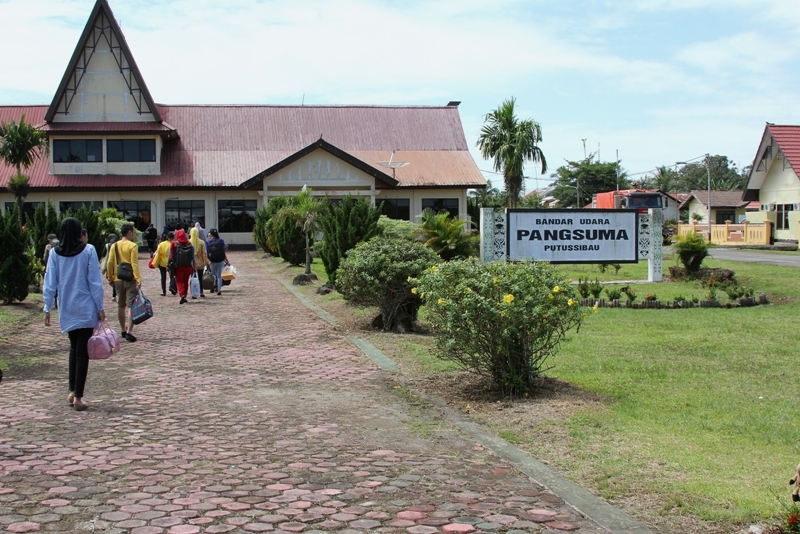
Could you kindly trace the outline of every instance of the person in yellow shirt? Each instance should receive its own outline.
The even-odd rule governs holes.
[[[196,275],[200,282],[200,297],[205,298],[202,282],[205,267],[211,265],[207,255],[205,242],[200,237],[199,231],[197,227],[192,227],[190,231],[190,242],[191,242],[195,252],[195,261]],[[194,300],[197,297],[191,296]]]
[[[122,238],[110,247],[106,271],[107,278],[115,287],[118,299],[118,317],[122,331],[121,336],[130,342],[135,342],[137,338],[132,335],[133,326],[132,316],[128,311],[141,286],[141,279],[138,258],[138,245],[136,241],[136,231],[133,224],[127,223],[122,225],[121,233]],[[125,273],[129,269],[122,264],[129,264],[132,274],[129,280]]]
[[[169,233],[162,235],[162,241],[158,246],[153,257],[152,262],[153,267],[157,267],[159,269],[161,277],[161,282],[162,296],[166,296],[167,284],[167,277],[169,258],[170,247],[174,237],[174,233],[170,231]],[[174,285],[170,282],[170,289]]]

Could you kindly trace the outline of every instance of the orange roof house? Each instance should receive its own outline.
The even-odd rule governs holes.
[[[426,208],[445,209],[465,218],[468,189],[486,187],[486,182],[470,154],[456,102],[441,106],[320,106],[236,105],[161,105],[153,99],[106,0],[97,0],[50,106],[0,106],[0,122],[24,119],[49,133],[50,153],[26,171],[31,187],[25,210],[51,199],[60,211],[83,204],[98,207],[115,207],[141,228],[152,222],[159,228],[200,221],[204,227],[218,227],[232,244],[251,244],[252,214],[272,197],[296,194],[305,185],[317,195],[340,198],[346,194],[365,196],[376,204],[384,203],[384,213],[391,217],[413,220]],[[15,169],[0,163],[0,209],[8,209],[14,201],[6,186]]]

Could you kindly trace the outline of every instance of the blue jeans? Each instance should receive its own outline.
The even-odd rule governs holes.
[[[212,262],[210,265],[211,271],[215,278],[215,281],[217,285],[217,293],[220,293],[222,288],[222,280],[221,276],[223,269],[224,271],[225,263],[224,261],[222,262]]]

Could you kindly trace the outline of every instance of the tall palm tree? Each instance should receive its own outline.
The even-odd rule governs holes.
[[[46,133],[25,122],[25,115],[22,115],[18,125],[12,121],[0,124],[0,158],[8,164],[16,168],[16,173],[9,182],[8,187],[14,194],[18,203],[21,203],[28,192],[28,178],[22,174],[22,168],[28,169],[33,163],[35,159],[47,153],[48,149],[48,143]]]
[[[503,173],[505,188],[508,193],[509,207],[515,207],[523,189],[523,168],[526,161],[540,162],[542,175],[546,172],[547,166],[544,154],[537,144],[542,141],[541,126],[535,121],[531,119],[520,121],[515,114],[515,98],[512,97],[495,110],[485,115],[485,121],[477,145],[485,159],[494,158],[494,170]]]

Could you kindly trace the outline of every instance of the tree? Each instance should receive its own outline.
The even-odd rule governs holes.
[[[30,261],[28,254],[28,236],[19,221],[20,206],[16,203],[13,210],[6,210],[6,215],[0,215],[0,299],[6,304],[10,304],[15,301],[21,302],[27,297],[32,276]]]
[[[657,189],[664,192],[678,191],[680,178],[679,174],[676,170],[662,165],[661,167],[657,168],[655,174],[651,176],[647,176],[641,180],[640,187],[644,189]]]
[[[323,263],[329,282],[335,283],[337,269],[347,253],[359,243],[381,234],[382,230],[378,223],[381,217],[382,206],[372,207],[366,198],[346,195],[338,205],[331,202],[324,205],[320,214],[320,222],[324,237],[316,248]]]
[[[734,163],[730,162],[726,156],[716,155],[710,157],[711,190],[741,190],[745,187],[748,174],[740,173]],[[680,191],[704,190],[708,188],[708,172],[705,161],[686,164],[678,170],[679,179],[678,183]]]
[[[477,145],[484,159],[494,158],[494,170],[503,174],[505,189],[508,194],[508,207],[515,207],[523,189],[523,169],[526,161],[540,162],[542,175],[546,172],[547,166],[544,154],[537,144],[542,141],[541,126],[536,121],[529,119],[520,121],[515,114],[515,98],[512,97],[495,110],[485,115],[485,121]]]
[[[419,231],[419,236],[422,241],[445,261],[449,261],[456,258],[463,259],[476,255],[478,246],[478,240],[477,236],[472,235],[468,228],[465,228],[467,222],[463,219],[453,218],[445,209],[436,214],[431,210],[425,210],[422,215],[422,221]]]
[[[559,207],[582,207],[591,201],[593,195],[597,193],[629,188],[629,182],[624,171],[620,171],[619,177],[617,176],[618,168],[618,162],[604,162],[594,161],[594,154],[590,154],[587,158],[579,161],[567,161],[567,165],[559,167],[551,177],[556,179],[551,195],[559,200]]]
[[[0,144],[0,157],[9,165],[15,167],[16,172],[9,182],[9,188],[15,196],[17,203],[21,203],[27,195],[29,189],[27,177],[22,174],[22,168],[28,169],[33,163],[35,159],[47,153],[48,149],[48,143],[46,133],[25,122],[25,117],[23,114],[18,125],[12,121],[0,124],[0,136],[2,140]],[[21,221],[21,211],[19,215]]]

